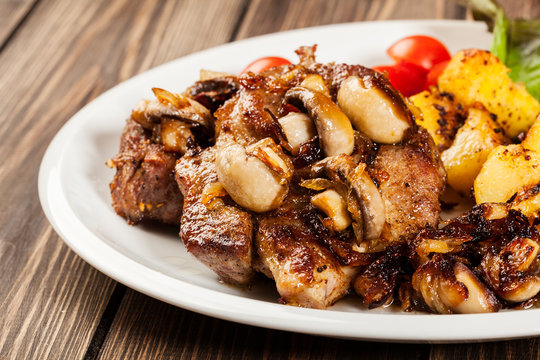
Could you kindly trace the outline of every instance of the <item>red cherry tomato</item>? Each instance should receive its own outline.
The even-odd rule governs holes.
[[[398,63],[403,61],[415,64],[429,71],[434,65],[450,59],[450,54],[446,47],[441,42],[434,38],[423,35],[412,36],[406,37],[396,42],[391,46],[387,50],[388,55]]]
[[[450,60],[447,60],[434,65],[427,75],[426,87],[428,88],[431,86],[437,86],[438,79],[448,64]]]
[[[270,56],[268,57],[263,57],[256,60],[249,64],[241,73],[242,75],[248,72],[258,73],[273,67],[291,64],[291,62],[285,58],[279,57]]]
[[[414,64],[403,62],[397,64],[388,66],[379,66],[372,68],[379,73],[386,73],[388,79],[394,88],[400,91],[404,96],[408,97],[418,93],[426,89],[426,85],[427,71],[423,68]]]

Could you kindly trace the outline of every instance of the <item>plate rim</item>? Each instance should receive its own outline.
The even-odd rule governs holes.
[[[46,150],[39,169],[38,182],[39,197],[44,213],[54,229],[67,245],[90,265],[113,279],[147,295],[178,307],[210,316],[249,325],[308,334],[362,340],[402,342],[460,342],[498,340],[540,335],[540,324],[535,326],[529,322],[531,314],[540,314],[540,309],[509,311],[491,314],[444,315],[368,312],[356,313],[331,310],[321,310],[289,307],[260,300],[246,298],[195,285],[169,276],[137,262],[97,237],[80,220],[70,207],[62,188],[59,173],[63,149],[77,127],[84,119],[84,112],[91,106],[122,86],[128,86],[147,74],[188,58],[203,56],[227,48],[275,37],[286,37],[292,34],[310,31],[319,31],[330,28],[366,27],[388,23],[405,26],[413,24],[456,26],[468,26],[480,29],[483,23],[460,20],[389,20],[344,23],[304,28],[263,35],[228,43],[193,53],[157,66],[116,85],[91,101],[70,118],[57,133]],[[422,334],[410,328],[399,334],[370,329],[362,321],[376,320],[380,327],[385,325],[394,327],[412,316],[417,325],[430,330]],[[119,260],[121,265],[130,267],[152,279],[150,286],[147,282],[142,283],[128,274],[108,266],[106,260],[112,259]],[[508,329],[499,327],[502,320],[526,324],[523,328],[515,329],[509,334]],[[82,245],[87,240],[98,242],[91,244],[103,258],[92,257]],[[472,321],[482,323],[489,333],[478,334],[479,327],[471,326]],[[231,301],[238,305],[233,309],[223,309],[218,306],[225,299],[230,306]],[[176,295],[155,288],[156,282],[167,289],[176,287]],[[433,327],[452,327],[454,334],[448,335]],[[272,317],[262,316],[257,312],[272,310]],[[199,295],[195,298],[190,298],[194,291]],[[361,324],[354,327],[353,320]],[[186,296],[179,301],[179,295]],[[466,323],[466,329],[460,329]],[[66,225],[67,218],[71,224]],[[199,303],[201,296],[204,301]]]

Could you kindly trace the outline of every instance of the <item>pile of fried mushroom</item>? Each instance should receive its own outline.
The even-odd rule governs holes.
[[[119,154],[107,162],[117,171],[110,185],[114,210],[132,225],[145,220],[180,225],[180,236],[189,252],[215,272],[224,282],[248,288],[258,277],[265,276],[275,281],[280,303],[315,308],[326,308],[348,294],[355,293],[368,308],[398,304],[406,311],[416,310],[443,313],[493,312],[506,307],[529,307],[535,305],[540,289],[539,236],[536,223],[505,204],[481,204],[456,219],[440,222],[441,198],[446,186],[446,173],[431,136],[415,122],[423,115],[392,87],[384,76],[360,65],[322,64],[315,61],[315,46],[297,49],[299,64],[276,67],[258,74],[248,73],[241,76],[203,71],[200,79],[181,95],[155,88],[156,99],[142,102],[135,108],[123,131]]]

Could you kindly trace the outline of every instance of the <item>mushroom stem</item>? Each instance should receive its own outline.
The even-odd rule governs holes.
[[[290,113],[278,119],[278,121],[282,128],[288,143],[291,147],[291,152],[294,156],[298,154],[300,146],[316,136],[316,130],[312,120],[306,114],[295,112],[290,112]]]
[[[287,175],[292,173],[290,162],[277,146],[267,146],[268,140],[264,139],[261,144],[257,143],[250,147],[250,154],[242,146],[234,142],[228,143],[219,149],[216,159],[216,168],[219,181],[234,201],[244,208],[257,212],[265,212],[277,208],[282,202],[288,191],[288,179]],[[261,145],[257,151],[257,144]],[[258,156],[264,157],[261,160]]]
[[[458,305],[452,308],[453,311],[459,313],[484,313],[497,311],[500,306],[498,301],[495,296],[464,264],[457,262],[453,268],[456,279],[463,284],[467,289],[468,295],[466,299]]]
[[[356,240],[360,241],[377,239],[380,235],[386,221],[385,206],[378,189],[365,169],[366,165],[362,163],[356,165],[349,156],[342,155],[333,157],[323,160],[320,164],[324,168],[326,173],[332,180],[344,183],[349,190],[349,208],[352,210],[360,209],[363,218],[356,222],[362,227],[362,238]],[[356,211],[351,212],[356,214]]]
[[[311,90],[303,87],[294,87],[288,91],[285,95],[284,101],[300,109],[305,110],[310,117],[314,121],[320,140],[322,149],[326,156],[333,156],[341,154],[351,155],[354,147],[354,133],[349,119],[337,105],[327,96],[320,92]]]
[[[347,204],[341,195],[333,189],[329,189],[312,197],[310,201],[313,205],[323,212],[330,218],[332,223],[331,230],[338,231],[344,231],[352,222],[347,209]]]
[[[367,76],[362,78],[355,76],[350,76],[342,83],[337,95],[338,104],[346,115],[350,118],[356,129],[361,131],[374,141],[386,144],[391,144],[399,142],[405,137],[406,131],[412,124],[412,116],[408,108],[401,97],[395,92],[387,82],[375,75],[371,77]]]

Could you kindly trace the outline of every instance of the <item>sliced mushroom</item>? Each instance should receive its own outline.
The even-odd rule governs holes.
[[[481,266],[487,283],[494,289],[498,296],[510,302],[522,302],[530,299],[537,295],[540,291],[540,264],[539,253],[540,245],[534,239],[517,237],[509,243],[496,255],[489,253],[482,259]]]
[[[500,296],[504,299],[511,302],[523,302],[533,298],[540,292],[540,279],[538,276],[534,277],[528,277],[521,282],[517,284],[513,289],[509,289],[505,291]]]
[[[288,91],[285,95],[284,101],[302,110],[305,110],[309,116],[314,121],[320,140],[322,149],[326,156],[333,156],[341,154],[351,155],[354,147],[354,134],[350,121],[340,108],[327,96],[320,92],[311,90],[303,87],[294,87]]]
[[[441,313],[477,313],[494,312],[499,310],[501,306],[495,296],[464,264],[457,262],[453,265],[447,260],[443,259],[439,256],[435,256],[432,260],[419,267],[415,272],[412,279],[413,288],[420,293],[426,304],[434,311]]]
[[[291,147],[291,152],[294,156],[298,154],[300,146],[316,136],[316,130],[312,120],[306,114],[294,112],[292,112],[278,119],[278,121],[282,128],[288,143]]]
[[[165,150],[184,154],[187,152],[190,146],[195,146],[195,142],[194,137],[189,126],[183,122],[176,120],[167,118],[162,120],[160,128],[160,138]]]
[[[364,239],[370,240],[379,238],[386,220],[384,202],[375,184],[367,172],[360,168],[357,166],[351,175],[351,188],[355,195],[361,199],[361,208],[363,216],[364,229],[363,231]]]
[[[498,311],[500,305],[494,294],[462,263],[457,262],[453,268],[456,279],[466,287],[468,294],[465,300],[452,308],[453,311],[459,313],[481,313],[494,312]]]
[[[237,143],[231,142],[220,148],[216,158],[216,168],[219,181],[234,201],[244,208],[257,212],[265,212],[277,208],[282,202],[288,191],[288,176],[292,173],[290,161],[276,148],[269,147],[266,143],[252,145],[249,151]]]
[[[412,124],[412,115],[401,97],[383,80],[376,76],[366,76],[362,78],[355,76],[350,76],[342,83],[337,95],[337,103],[352,122],[355,128],[363,132],[369,137],[376,142],[387,144],[391,144],[399,142],[404,138],[406,131]]]
[[[331,221],[331,224],[330,228],[335,231],[344,231],[352,222],[347,209],[347,204],[341,195],[336,191],[332,189],[328,189],[321,193],[315,195],[311,198],[310,202],[316,207],[327,215]]]
[[[350,157],[343,155],[324,159],[318,166],[322,166],[327,174],[332,180],[344,183],[349,190],[349,199],[355,201],[349,201],[349,210],[354,214],[354,207],[358,206],[362,215],[362,220],[357,222],[362,228],[362,236],[357,239],[359,241],[377,239],[380,235],[386,220],[384,202],[375,184],[365,169],[365,163],[355,164]]]
[[[321,76],[317,74],[308,74],[304,79],[300,85],[302,87],[325,94],[326,96],[330,96],[329,90]]]
[[[182,95],[173,93],[159,88],[152,88],[157,99],[152,101],[144,100],[139,103],[133,111],[131,117],[145,128],[150,130],[164,118],[170,118],[180,120],[188,124],[202,126],[209,131],[213,131],[214,120],[209,110],[198,102]]]

